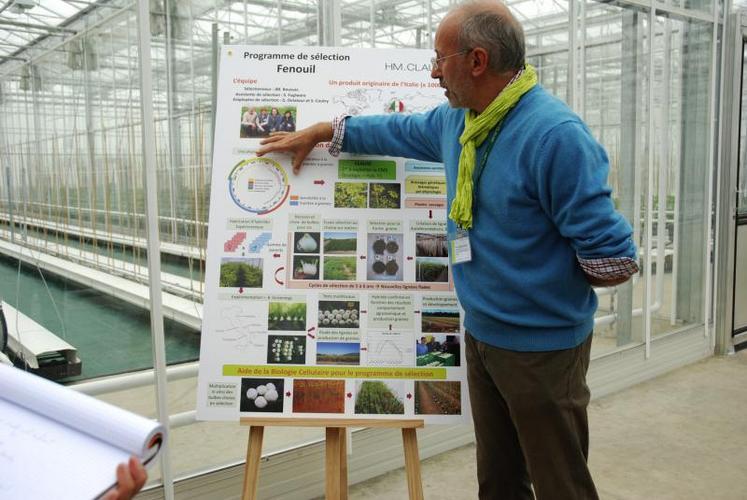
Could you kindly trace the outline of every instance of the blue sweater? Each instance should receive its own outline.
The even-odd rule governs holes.
[[[473,205],[473,227],[469,232],[473,260],[452,267],[456,291],[465,313],[465,329],[477,339],[497,347],[517,351],[545,351],[572,348],[584,341],[592,330],[597,299],[576,258],[635,257],[636,249],[631,237],[631,226],[614,209],[607,180],[609,167],[607,155],[582,121],[563,103],[538,85],[525,94],[504,120],[497,139],[475,189]],[[383,154],[444,163],[447,182],[447,201],[449,208],[454,197],[461,146],[458,141],[464,127],[464,110],[451,108],[446,103],[424,114],[351,117],[346,120],[343,151],[365,154]],[[487,150],[487,139],[477,151],[478,164]],[[447,226],[451,238],[456,229],[450,219]]]

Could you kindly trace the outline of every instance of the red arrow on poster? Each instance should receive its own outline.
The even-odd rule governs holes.
[[[291,392],[289,391],[288,390],[285,394],[285,396],[290,398],[291,396]]]
[[[315,336],[313,334],[309,333],[306,334],[310,337],[310,338],[315,339]]]
[[[411,256],[407,256],[406,259],[409,260],[413,260],[413,257]]]
[[[347,398],[352,398],[352,393],[348,392],[347,394]]]
[[[420,314],[420,312],[421,311],[417,310],[412,311],[415,313],[413,314]]]
[[[361,347],[360,350],[363,351],[367,351],[367,347]]]
[[[240,287],[239,289],[239,293],[242,294],[243,294],[243,287]]]
[[[366,258],[366,256],[365,255],[361,255],[359,258],[361,259],[359,260],[365,260]]]
[[[279,253],[274,253],[273,256],[274,258],[278,258],[282,255]]]
[[[432,210],[429,210],[429,219],[432,219]]]
[[[360,313],[362,314],[366,314],[367,312],[367,310],[361,310]]]
[[[410,393],[409,393],[406,395],[407,399],[411,399],[412,398],[412,394]]]
[[[314,184],[319,185],[324,185],[325,183],[326,182],[322,179],[318,180],[313,180]]]
[[[310,333],[311,332],[315,330],[317,328],[314,326],[310,328],[306,331]]]
[[[276,283],[281,284],[279,285],[284,285],[284,282],[279,279],[278,277],[278,273],[285,269],[284,266],[280,266],[275,272],[274,278]]]

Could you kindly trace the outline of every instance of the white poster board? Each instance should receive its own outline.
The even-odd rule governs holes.
[[[254,156],[260,140],[272,130],[294,130],[344,114],[421,113],[443,102],[443,91],[429,76],[432,51],[306,47],[226,46],[221,56],[212,179],[197,411],[198,419],[235,420],[244,416],[316,418],[422,418],[428,423],[461,423],[469,416],[461,311],[454,292],[446,250],[446,187],[442,165],[400,158],[341,155],[333,158],[324,146],[316,147],[298,175],[293,175],[288,155]]]

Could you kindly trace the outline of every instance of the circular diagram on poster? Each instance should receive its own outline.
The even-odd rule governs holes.
[[[290,191],[287,174],[280,164],[270,158],[256,157],[239,162],[229,174],[229,191],[234,202],[241,208],[249,212],[261,215],[274,211],[284,203]]]

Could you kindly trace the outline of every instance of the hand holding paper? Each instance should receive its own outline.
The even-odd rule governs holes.
[[[165,429],[158,423],[12,367],[0,365],[0,498],[54,498],[58,500],[98,498],[117,483],[115,472],[118,464],[125,463],[133,454],[146,464],[150,463],[157,454],[165,437]],[[137,467],[130,467],[134,485],[124,484],[128,491],[133,490],[142,477]]]
[[[134,456],[129,459],[128,464],[119,464],[117,467],[117,483],[116,487],[107,492],[101,500],[129,500],[137,494],[145,483],[147,479],[147,473],[138,459]]]

